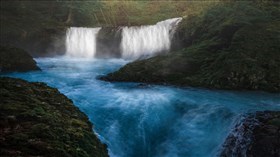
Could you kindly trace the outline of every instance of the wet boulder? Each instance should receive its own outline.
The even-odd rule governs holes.
[[[224,142],[222,150],[220,156],[223,157],[237,157],[241,156],[254,157],[263,157],[267,156],[276,157],[280,156],[280,111],[266,111],[262,112],[258,112],[244,116],[240,120],[232,130],[232,131]]]

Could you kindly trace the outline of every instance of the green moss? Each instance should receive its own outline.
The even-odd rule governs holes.
[[[165,55],[158,56],[148,59],[133,62],[123,67],[119,70],[100,79],[112,81],[128,81],[158,83],[165,83],[183,86],[197,86],[222,89],[231,89],[262,90],[274,92],[280,91],[280,60],[279,29],[279,21],[280,9],[276,7],[271,3],[232,2],[221,3],[210,8],[201,15],[189,16],[180,23],[175,34],[173,41],[175,50]]]
[[[0,149],[1,155],[8,156],[63,156],[68,157],[72,156],[83,157],[95,156],[102,157],[108,156],[106,145],[102,144],[92,132],[92,126],[85,114],[79,111],[79,109],[73,105],[72,101],[63,95],[56,89],[49,87],[43,83],[29,83],[20,79],[4,78],[0,78],[0,85],[1,89],[0,98],[1,99],[0,106],[1,112],[0,116],[1,132],[4,131],[0,136],[1,139],[5,139],[0,141],[1,148]],[[13,154],[17,151],[17,155]]]

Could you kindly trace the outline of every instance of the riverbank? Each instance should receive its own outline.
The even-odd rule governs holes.
[[[100,157],[108,157],[107,145],[101,143],[92,130],[92,125],[85,114],[81,112],[78,108],[74,106],[72,101],[62,94],[56,89],[48,86],[44,83],[31,83],[20,79],[1,77],[0,80],[0,85],[1,89],[0,96],[1,101],[0,106],[1,111],[0,118],[0,135],[1,155],[6,156],[66,156],[89,157],[93,156]]]
[[[107,144],[110,156],[136,157],[151,156],[188,156],[192,157],[201,156],[215,156],[240,114],[254,113],[256,111],[272,110],[279,111],[279,95],[265,92],[245,92],[239,91],[207,90],[199,88],[174,88],[171,86],[155,86],[157,85],[146,86],[133,83],[111,83],[94,79],[98,76],[114,71],[128,62],[121,60],[111,59],[93,59],[53,58],[41,58],[36,60],[43,72],[10,73],[5,76],[20,78],[33,82],[44,82],[51,86],[56,88],[72,100],[77,107],[86,114],[94,125],[94,130],[100,135],[100,139]]]
[[[233,3],[221,3],[210,8],[201,15],[188,16],[179,24],[173,40],[173,50],[165,55],[161,55],[147,59],[134,61],[126,65],[115,72],[109,74],[101,79],[109,81],[140,82],[162,84],[168,84],[180,86],[185,86],[204,87],[214,89],[253,90],[261,90],[271,92],[280,92],[280,59],[279,33],[278,29],[280,25],[278,16],[280,12],[278,8],[268,3],[257,5],[250,2]]]

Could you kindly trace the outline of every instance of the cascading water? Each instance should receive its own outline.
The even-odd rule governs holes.
[[[182,19],[183,18],[172,18],[174,19],[170,19],[163,21],[159,22],[155,25],[135,27],[124,27],[122,30],[122,39],[121,43],[122,57],[128,59],[136,59],[141,57],[150,56],[154,55],[156,53],[169,50],[170,48],[171,42],[170,40],[172,36],[172,31],[175,27]]]
[[[136,59],[149,57],[161,52],[168,51],[170,48],[172,35],[175,29],[177,24],[183,19],[181,18],[173,18],[163,21],[159,22],[155,25],[126,27],[121,28],[122,33],[122,37],[120,45],[121,53],[122,58],[129,59]],[[95,57],[96,51],[96,40],[98,33],[101,28],[86,28],[72,27],[67,30],[66,39],[66,55],[74,57],[83,57],[90,58]]]
[[[240,115],[250,112],[269,110],[280,110],[280,95],[262,92],[234,91],[223,91],[194,88],[181,88],[169,86],[145,85],[125,82],[121,83],[115,82],[110,83],[99,80],[95,77],[115,71],[129,62],[121,59],[73,59],[66,57],[64,58],[40,58],[36,60],[42,71],[35,71],[24,73],[13,73],[5,74],[11,77],[18,77],[31,81],[44,82],[53,87],[58,88],[61,93],[63,93],[73,100],[74,104],[87,115],[93,124],[96,132],[101,140],[106,143],[111,157],[216,157],[220,153],[220,149],[226,138]],[[242,139],[238,145],[239,148],[246,146]],[[244,130],[248,130],[247,124]]]
[[[96,38],[100,28],[90,28],[76,27],[72,27],[68,29],[66,35],[66,55],[69,56],[74,57],[78,57],[93,58],[96,52]]]

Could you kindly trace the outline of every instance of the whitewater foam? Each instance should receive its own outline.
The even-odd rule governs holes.
[[[168,51],[170,49],[172,36],[175,30],[177,25],[183,18],[173,18],[163,21],[159,22],[155,25],[142,26],[122,27],[121,29],[122,37],[120,45],[121,51],[121,57],[125,59],[129,59],[133,60],[141,58],[146,58],[155,55],[159,53]],[[98,33],[101,28],[93,28],[75,27],[71,27],[67,30],[66,37],[66,56],[77,57],[91,58],[95,57],[97,44],[96,40]]]
[[[174,19],[170,19],[163,21],[159,22],[155,25],[144,26],[124,27],[123,26],[122,33],[122,38],[121,45],[122,57],[126,59],[135,59],[143,57],[147,57],[155,55],[157,53],[158,53],[170,50],[171,43],[172,33],[175,27],[182,19],[183,18],[172,18]]]
[[[93,28],[75,27],[71,27],[67,30],[66,37],[66,54],[67,56],[76,57],[92,58],[95,56],[96,50],[96,38],[98,33],[101,28]]]

